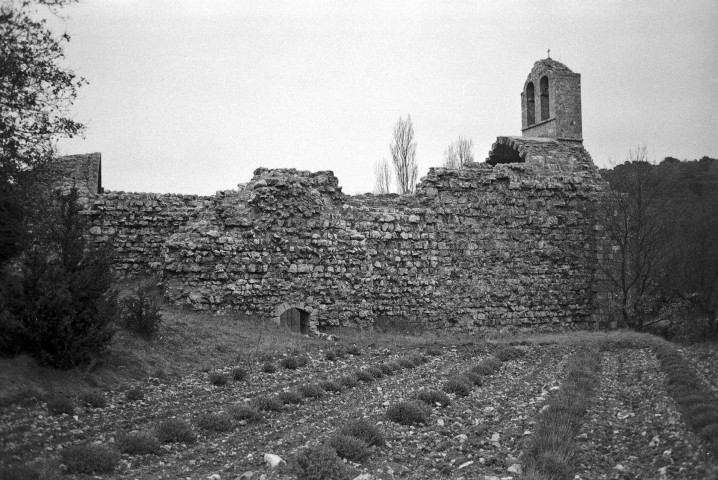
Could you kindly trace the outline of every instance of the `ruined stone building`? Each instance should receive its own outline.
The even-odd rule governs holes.
[[[522,90],[522,137],[498,136],[485,161],[462,169],[431,168],[412,195],[344,195],[333,173],[257,168],[251,181],[237,190],[219,192],[213,196],[102,192],[99,154],[65,157],[67,165],[78,165],[75,181],[82,183],[92,224],[91,234],[99,241],[109,241],[116,252],[115,269],[122,275],[159,275],[164,278],[168,297],[173,303],[211,311],[235,310],[265,316],[301,332],[334,324],[385,327],[418,323],[430,328],[461,327],[470,330],[499,326],[545,329],[592,326],[599,314],[596,292],[598,238],[594,210],[603,183],[587,151],[582,146],[580,76],[552,58],[536,61]]]

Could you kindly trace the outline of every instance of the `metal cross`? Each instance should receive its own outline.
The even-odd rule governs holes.
[[[550,49],[549,47],[547,54],[548,52],[548,58],[550,59],[551,58],[550,55]]]

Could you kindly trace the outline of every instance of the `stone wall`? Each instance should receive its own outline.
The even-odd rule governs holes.
[[[580,145],[547,139],[499,137],[486,162],[458,170],[435,168],[418,184],[415,195],[344,196],[333,173],[258,169],[249,184],[208,197],[110,192],[87,197],[87,213],[93,225],[90,232],[98,242],[110,241],[116,253],[115,268],[122,275],[163,275],[171,302],[201,310],[236,310],[277,319],[289,307],[309,313],[311,327],[350,325],[385,327],[413,323],[432,328],[457,327],[471,330],[497,326],[512,326],[534,330],[590,326],[597,322],[596,265],[598,251],[594,207],[603,184],[587,152]]]

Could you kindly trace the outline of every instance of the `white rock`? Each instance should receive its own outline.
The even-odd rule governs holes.
[[[454,439],[460,441],[458,442],[463,443],[468,440],[468,436],[464,434],[459,434],[454,437]]]
[[[371,474],[367,473],[363,473],[353,478],[355,479],[352,480],[373,480],[374,478]]]
[[[615,469],[622,472],[625,471],[625,467],[623,465],[619,463],[613,468]]]
[[[500,478],[496,476],[490,476],[486,475],[488,476],[484,476],[484,480],[500,480]]]
[[[519,464],[515,463],[508,467],[507,471],[515,474],[520,475],[522,472],[521,466]]]
[[[209,476],[208,475],[207,480],[221,480],[221,476],[218,474],[213,474]]]
[[[283,459],[277,455],[268,453],[264,453],[264,461],[272,468],[276,468],[279,464],[283,462]]]
[[[445,426],[445,423],[443,419],[438,419],[437,421],[437,425],[442,427]]]
[[[252,471],[247,471],[238,477],[238,480],[246,480],[251,478],[254,476],[254,472]]]
[[[655,435],[649,443],[649,447],[654,447],[660,444],[660,439],[658,435]]]
[[[489,407],[485,407],[483,411],[484,414],[488,414],[492,413],[495,409],[494,407],[488,406]]]
[[[498,442],[500,438],[500,435],[498,433],[494,433],[491,438],[491,442]]]
[[[475,462],[473,461],[468,461],[462,464],[458,467],[459,470],[469,466]]]

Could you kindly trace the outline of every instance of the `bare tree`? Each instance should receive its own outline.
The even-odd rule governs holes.
[[[474,156],[472,152],[473,142],[471,139],[467,139],[460,135],[456,141],[449,145],[449,146],[444,153],[444,162],[443,166],[446,168],[461,168],[474,161]]]
[[[376,182],[375,184],[374,193],[379,195],[390,193],[391,179],[391,173],[389,164],[384,157],[382,160],[375,163],[374,168],[375,178]]]
[[[642,146],[630,151],[625,163],[606,173],[611,188],[605,195],[599,212],[602,225],[613,250],[600,261],[599,267],[619,300],[622,319],[626,325],[639,330],[646,326],[646,319],[650,317],[667,276],[669,228],[666,212],[667,206],[665,198],[660,195],[664,180],[647,160],[646,147]]]
[[[410,114],[405,122],[401,117],[394,126],[393,139],[390,145],[391,154],[396,176],[398,190],[400,194],[413,193],[415,188],[418,175],[418,166],[416,162],[416,142],[413,140],[414,132]]]

